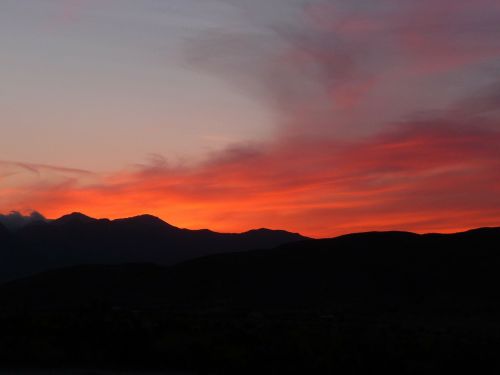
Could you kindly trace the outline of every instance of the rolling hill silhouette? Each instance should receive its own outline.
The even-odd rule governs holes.
[[[10,233],[5,226],[0,223],[0,240],[6,239],[10,234]]]
[[[404,232],[359,233],[330,239],[297,241],[269,249],[209,255],[168,266],[149,263],[110,264],[86,264],[44,272],[0,285],[0,362],[13,368],[35,367],[172,369],[194,370],[198,373],[226,374],[329,373],[348,374],[378,372],[403,374],[437,374],[500,368],[498,353],[500,349],[500,228],[484,228],[461,233],[421,235]],[[36,243],[44,244],[36,255],[46,254],[48,244],[55,243],[57,251],[84,251],[88,244],[104,241],[103,249],[108,249],[114,233],[127,233],[112,255],[129,254],[138,244],[134,239],[148,237],[152,242],[175,236],[192,238],[192,232],[178,229],[149,216],[112,222],[73,215],[49,224],[40,224],[24,229],[22,235],[2,232],[16,243],[22,238],[32,250]],[[203,238],[226,237],[207,231],[200,231]],[[229,235],[230,239],[263,234],[259,231],[240,235]],[[148,254],[157,254],[148,247]]]
[[[283,245],[273,249],[211,255],[168,267],[151,264],[91,265],[61,269],[10,283],[0,288],[0,298],[10,303],[33,304],[34,308],[65,305],[75,307],[89,304],[97,300],[111,306],[154,308],[158,306],[176,308],[190,306],[197,309],[317,309],[335,310],[349,307],[363,310],[378,309],[459,309],[498,309],[500,305],[500,252],[500,228],[486,228],[449,235],[433,234],[421,235],[403,232],[362,233],[321,240],[306,240]],[[119,226],[128,226],[131,221],[118,221]],[[165,224],[155,220],[159,230]]]
[[[218,233],[208,230],[192,230],[177,228],[153,216],[145,215],[130,218],[113,220],[92,218],[80,213],[73,213],[52,221],[37,221],[9,233],[5,227],[0,227],[0,282],[51,269],[82,264],[152,263],[168,265],[209,254],[270,248],[286,243],[306,239],[299,234],[276,230],[259,229],[237,234]]]

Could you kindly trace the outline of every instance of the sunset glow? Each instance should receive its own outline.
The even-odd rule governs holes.
[[[260,227],[279,228],[317,237],[372,230],[398,230],[451,232],[475,227],[500,225],[500,4],[493,0],[460,0],[306,1],[208,1],[202,5],[195,1],[95,1],[31,0],[0,3],[0,38],[8,64],[0,68],[2,79],[0,153],[0,213],[37,211],[52,219],[76,210],[95,217],[118,218],[150,213],[176,226],[238,232]]]

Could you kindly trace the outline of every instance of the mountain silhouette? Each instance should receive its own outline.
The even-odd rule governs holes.
[[[83,223],[92,223],[98,221],[98,219],[95,219],[84,214],[77,212],[73,212],[73,213],[65,215],[53,221],[54,224],[63,225],[68,224],[73,225]]]
[[[7,229],[4,225],[0,223],[0,238],[2,238],[9,235],[9,231]]]
[[[366,311],[375,308],[420,310],[425,309],[500,309],[500,274],[497,270],[500,265],[500,228],[484,228],[466,232],[446,235],[438,234],[421,235],[404,232],[380,232],[353,234],[330,239],[297,241],[271,249],[212,255],[191,260],[169,267],[150,264],[86,265],[52,271],[4,285],[0,290],[2,300],[32,301],[36,306],[45,308],[66,303],[71,306],[84,305],[95,299],[117,306],[141,306],[168,305],[175,309],[181,306],[194,306],[198,308],[289,309],[316,309],[338,310],[348,306]]]
[[[500,368],[498,353],[500,349],[500,228],[483,228],[462,233],[421,235],[405,232],[379,232],[352,234],[330,239],[294,241],[274,248],[208,255],[171,265],[148,263],[111,264],[84,264],[47,271],[0,285],[0,363],[11,368],[52,368],[63,365],[69,368],[168,369],[190,370],[196,373],[229,374],[327,373],[346,374],[370,373],[375,370],[390,374],[437,374],[463,372],[485,372]],[[47,243],[55,244],[58,252],[81,251],[74,243],[83,244],[82,251],[90,244],[105,241],[98,247],[109,255],[107,239],[115,239],[115,233],[125,236],[113,256],[127,255],[129,250],[145,249],[147,255],[155,254],[151,247],[136,247],[135,238],[157,241],[178,236],[177,247],[187,238],[219,239],[220,234],[208,231],[188,231],[176,228],[149,216],[116,221],[90,220],[75,215],[75,220],[66,219],[61,223],[39,224],[11,236],[18,241],[22,238],[32,246],[43,244],[43,252],[32,252],[43,261]],[[283,233],[257,230],[222,238],[236,238],[248,244],[247,239],[265,234],[280,237]]]
[[[261,248],[265,249],[307,238],[295,233],[261,229],[238,234],[219,233],[208,230],[192,230],[177,228],[154,216],[146,215],[114,220],[92,218],[80,213],[73,213],[52,221],[36,221],[9,233],[4,227],[0,227],[0,282],[51,269],[74,265],[89,264],[146,263],[153,263],[161,265],[169,265],[201,256],[224,252],[242,251]]]

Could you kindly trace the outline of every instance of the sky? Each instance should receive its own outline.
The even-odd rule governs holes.
[[[452,232],[477,226],[500,226],[500,1],[496,0],[251,0],[1,0],[0,13],[0,213],[37,211],[51,219],[76,210],[97,217],[115,218],[150,213],[178,226],[236,232],[262,227],[287,229],[318,238],[369,230],[408,230],[420,232]]]

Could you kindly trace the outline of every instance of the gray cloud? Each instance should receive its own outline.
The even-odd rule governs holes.
[[[16,230],[34,222],[45,221],[46,223],[47,219],[43,215],[38,212],[34,211],[28,215],[24,215],[17,211],[13,211],[8,214],[0,214],[0,223],[6,227],[11,230]]]
[[[288,1],[284,0],[262,1],[220,0],[240,10],[245,19],[236,30],[214,29],[189,41],[186,48],[186,59],[191,66],[230,81],[236,89],[258,98],[277,112],[282,120],[277,126],[287,134],[339,137],[364,135],[385,130],[388,125],[408,118],[423,111],[442,110],[490,84],[497,75],[486,73],[485,64],[498,66],[500,48],[497,41],[500,34],[500,7],[490,0],[466,1],[460,0],[435,2],[430,0],[383,0],[378,2],[359,0],[344,2],[337,0]],[[482,98],[478,98],[478,109],[485,104]]]

